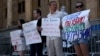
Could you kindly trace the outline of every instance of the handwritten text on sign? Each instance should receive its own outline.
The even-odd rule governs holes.
[[[29,45],[30,44],[41,43],[42,41],[40,36],[37,30],[37,20],[35,21],[33,21],[23,24],[23,28],[24,34],[26,40],[26,44]]]
[[[22,44],[21,33],[23,32],[20,30],[14,30],[16,31],[11,31],[10,33],[12,45],[15,45]]]
[[[65,36],[66,34],[66,39],[69,41],[73,41],[77,39],[84,38],[89,36],[89,31],[90,33],[89,29],[90,25],[89,24],[88,17],[90,10],[86,10],[84,11],[83,11],[75,13],[69,15],[64,17],[62,20],[63,24],[62,22],[64,30],[64,32],[66,32]],[[86,35],[86,33],[87,33],[87,34]]]
[[[59,30],[60,22],[60,18],[43,18],[42,21],[42,26],[43,30],[42,31],[42,35],[47,36],[55,36],[59,37],[60,35],[60,28]]]

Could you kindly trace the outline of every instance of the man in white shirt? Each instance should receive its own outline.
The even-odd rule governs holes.
[[[56,56],[54,55],[59,56],[63,56],[63,45],[62,38],[61,37],[47,36],[47,46],[48,56]],[[64,16],[66,15],[64,13],[57,10],[57,5],[56,1],[51,1],[49,4],[50,11],[48,15],[46,16],[49,18],[58,18],[62,19],[63,15]]]

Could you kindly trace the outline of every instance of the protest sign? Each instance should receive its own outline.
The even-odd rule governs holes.
[[[11,31],[10,33],[12,45],[15,45],[22,44],[21,33],[23,32],[20,30],[14,30],[16,31]]]
[[[88,17],[90,10],[86,10],[78,12],[77,12],[64,17],[62,20],[62,24],[65,34],[67,40],[69,41],[73,41],[79,39],[88,37],[90,32],[90,25],[88,19]]]
[[[60,37],[60,28],[59,30],[60,22],[60,18],[43,18],[42,21],[42,29],[43,27],[42,34],[44,36],[53,36]]]
[[[23,24],[23,30],[26,42],[27,45],[31,44],[40,43],[42,42],[41,38],[37,30],[37,20],[33,21]]]

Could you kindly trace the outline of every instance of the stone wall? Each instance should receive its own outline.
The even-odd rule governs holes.
[[[12,25],[13,26],[17,25],[17,22],[19,18],[22,18],[26,20],[26,21],[30,21],[32,18],[32,13],[34,9],[39,8],[42,10],[42,16],[45,17],[46,17],[49,12],[49,8],[48,5],[49,1],[52,1],[50,0],[12,0],[12,6],[13,4],[12,9],[12,15],[11,22],[8,20],[6,19],[8,19],[7,16],[7,8],[8,10],[7,4],[7,0],[0,0],[0,29],[3,28],[7,27],[7,22],[11,23]],[[69,14],[72,13],[76,11],[75,8],[75,3],[78,1],[82,1],[85,5],[85,9],[91,9],[90,17],[92,21],[93,20],[96,18],[99,18],[100,16],[100,6],[99,8],[100,4],[100,0],[56,0],[58,5],[58,9],[60,9],[60,7],[64,5],[66,8],[66,10]],[[26,4],[25,8],[25,12],[23,13],[18,13],[18,3],[22,2],[20,1],[25,1],[25,6]],[[9,13],[8,14],[10,17]],[[39,3],[41,4],[38,4]]]

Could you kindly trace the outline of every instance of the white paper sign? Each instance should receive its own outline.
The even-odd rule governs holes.
[[[64,31],[66,34],[65,35],[67,40],[72,42],[73,41],[78,39],[85,38],[89,37],[90,33],[90,27],[89,29],[90,25],[89,22],[88,17],[90,10],[85,10],[83,11],[77,12],[64,17],[62,20],[63,23],[62,23],[64,30]]]
[[[43,27],[42,34],[44,36],[53,36],[60,37],[60,28],[59,30],[60,22],[60,18],[43,18],[42,21],[42,29]]]
[[[21,33],[23,32],[20,30],[14,30],[16,31],[11,31],[10,33],[12,45],[15,45],[22,44]]]
[[[41,43],[42,41],[40,36],[38,32],[36,26],[37,28],[37,20],[33,21],[23,24],[23,28],[24,34],[26,41],[27,46],[28,45],[37,43]]]

